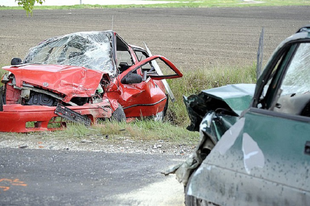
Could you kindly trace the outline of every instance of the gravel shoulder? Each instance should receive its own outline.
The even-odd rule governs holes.
[[[87,136],[82,138],[76,137],[71,137],[67,138],[59,137],[52,132],[43,132],[39,133],[20,134],[16,133],[0,133],[0,148],[9,148],[32,149],[64,150],[77,151],[87,151],[113,153],[125,153],[148,154],[152,154],[175,155],[180,157],[189,155],[194,149],[195,142],[191,145],[185,144],[178,144],[163,140],[133,140],[129,138],[123,137],[95,136]]]

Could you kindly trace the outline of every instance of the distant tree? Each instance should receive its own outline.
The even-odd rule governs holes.
[[[35,3],[38,3],[42,5],[45,0],[15,0],[18,4],[19,6],[23,6],[23,9],[27,12],[27,16],[29,13],[32,14],[33,8]]]

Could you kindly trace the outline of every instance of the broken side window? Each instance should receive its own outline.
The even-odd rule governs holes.
[[[149,57],[149,56],[145,51],[139,50],[135,50],[135,53],[139,61],[141,61]],[[151,62],[146,63],[148,64],[143,65],[141,69],[143,70],[141,71],[148,71],[148,72],[152,71],[153,66],[152,66]]]
[[[116,35],[116,59],[117,67],[121,73],[126,70],[131,66],[134,64],[133,58],[129,49],[129,47],[127,44],[120,36]]]

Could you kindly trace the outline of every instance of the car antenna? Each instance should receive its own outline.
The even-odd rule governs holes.
[[[262,68],[260,67],[262,67],[263,55],[263,46],[264,42],[263,44],[264,34],[264,27],[262,27],[262,30],[260,34],[259,41],[258,49],[257,54],[257,60],[256,71],[256,75],[257,79],[258,79],[261,73]]]

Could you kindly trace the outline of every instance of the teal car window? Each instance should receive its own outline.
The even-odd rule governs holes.
[[[273,100],[275,95],[277,94],[277,90],[279,82],[279,80],[282,75],[281,76],[284,67],[285,68],[286,63],[290,52],[283,51],[275,60],[273,64],[273,66],[270,73],[268,77],[265,81],[266,83],[263,88],[260,98],[259,105],[258,103],[257,108],[264,109],[272,110],[272,108],[274,108],[275,101]],[[287,50],[291,50],[293,49],[289,49]]]

